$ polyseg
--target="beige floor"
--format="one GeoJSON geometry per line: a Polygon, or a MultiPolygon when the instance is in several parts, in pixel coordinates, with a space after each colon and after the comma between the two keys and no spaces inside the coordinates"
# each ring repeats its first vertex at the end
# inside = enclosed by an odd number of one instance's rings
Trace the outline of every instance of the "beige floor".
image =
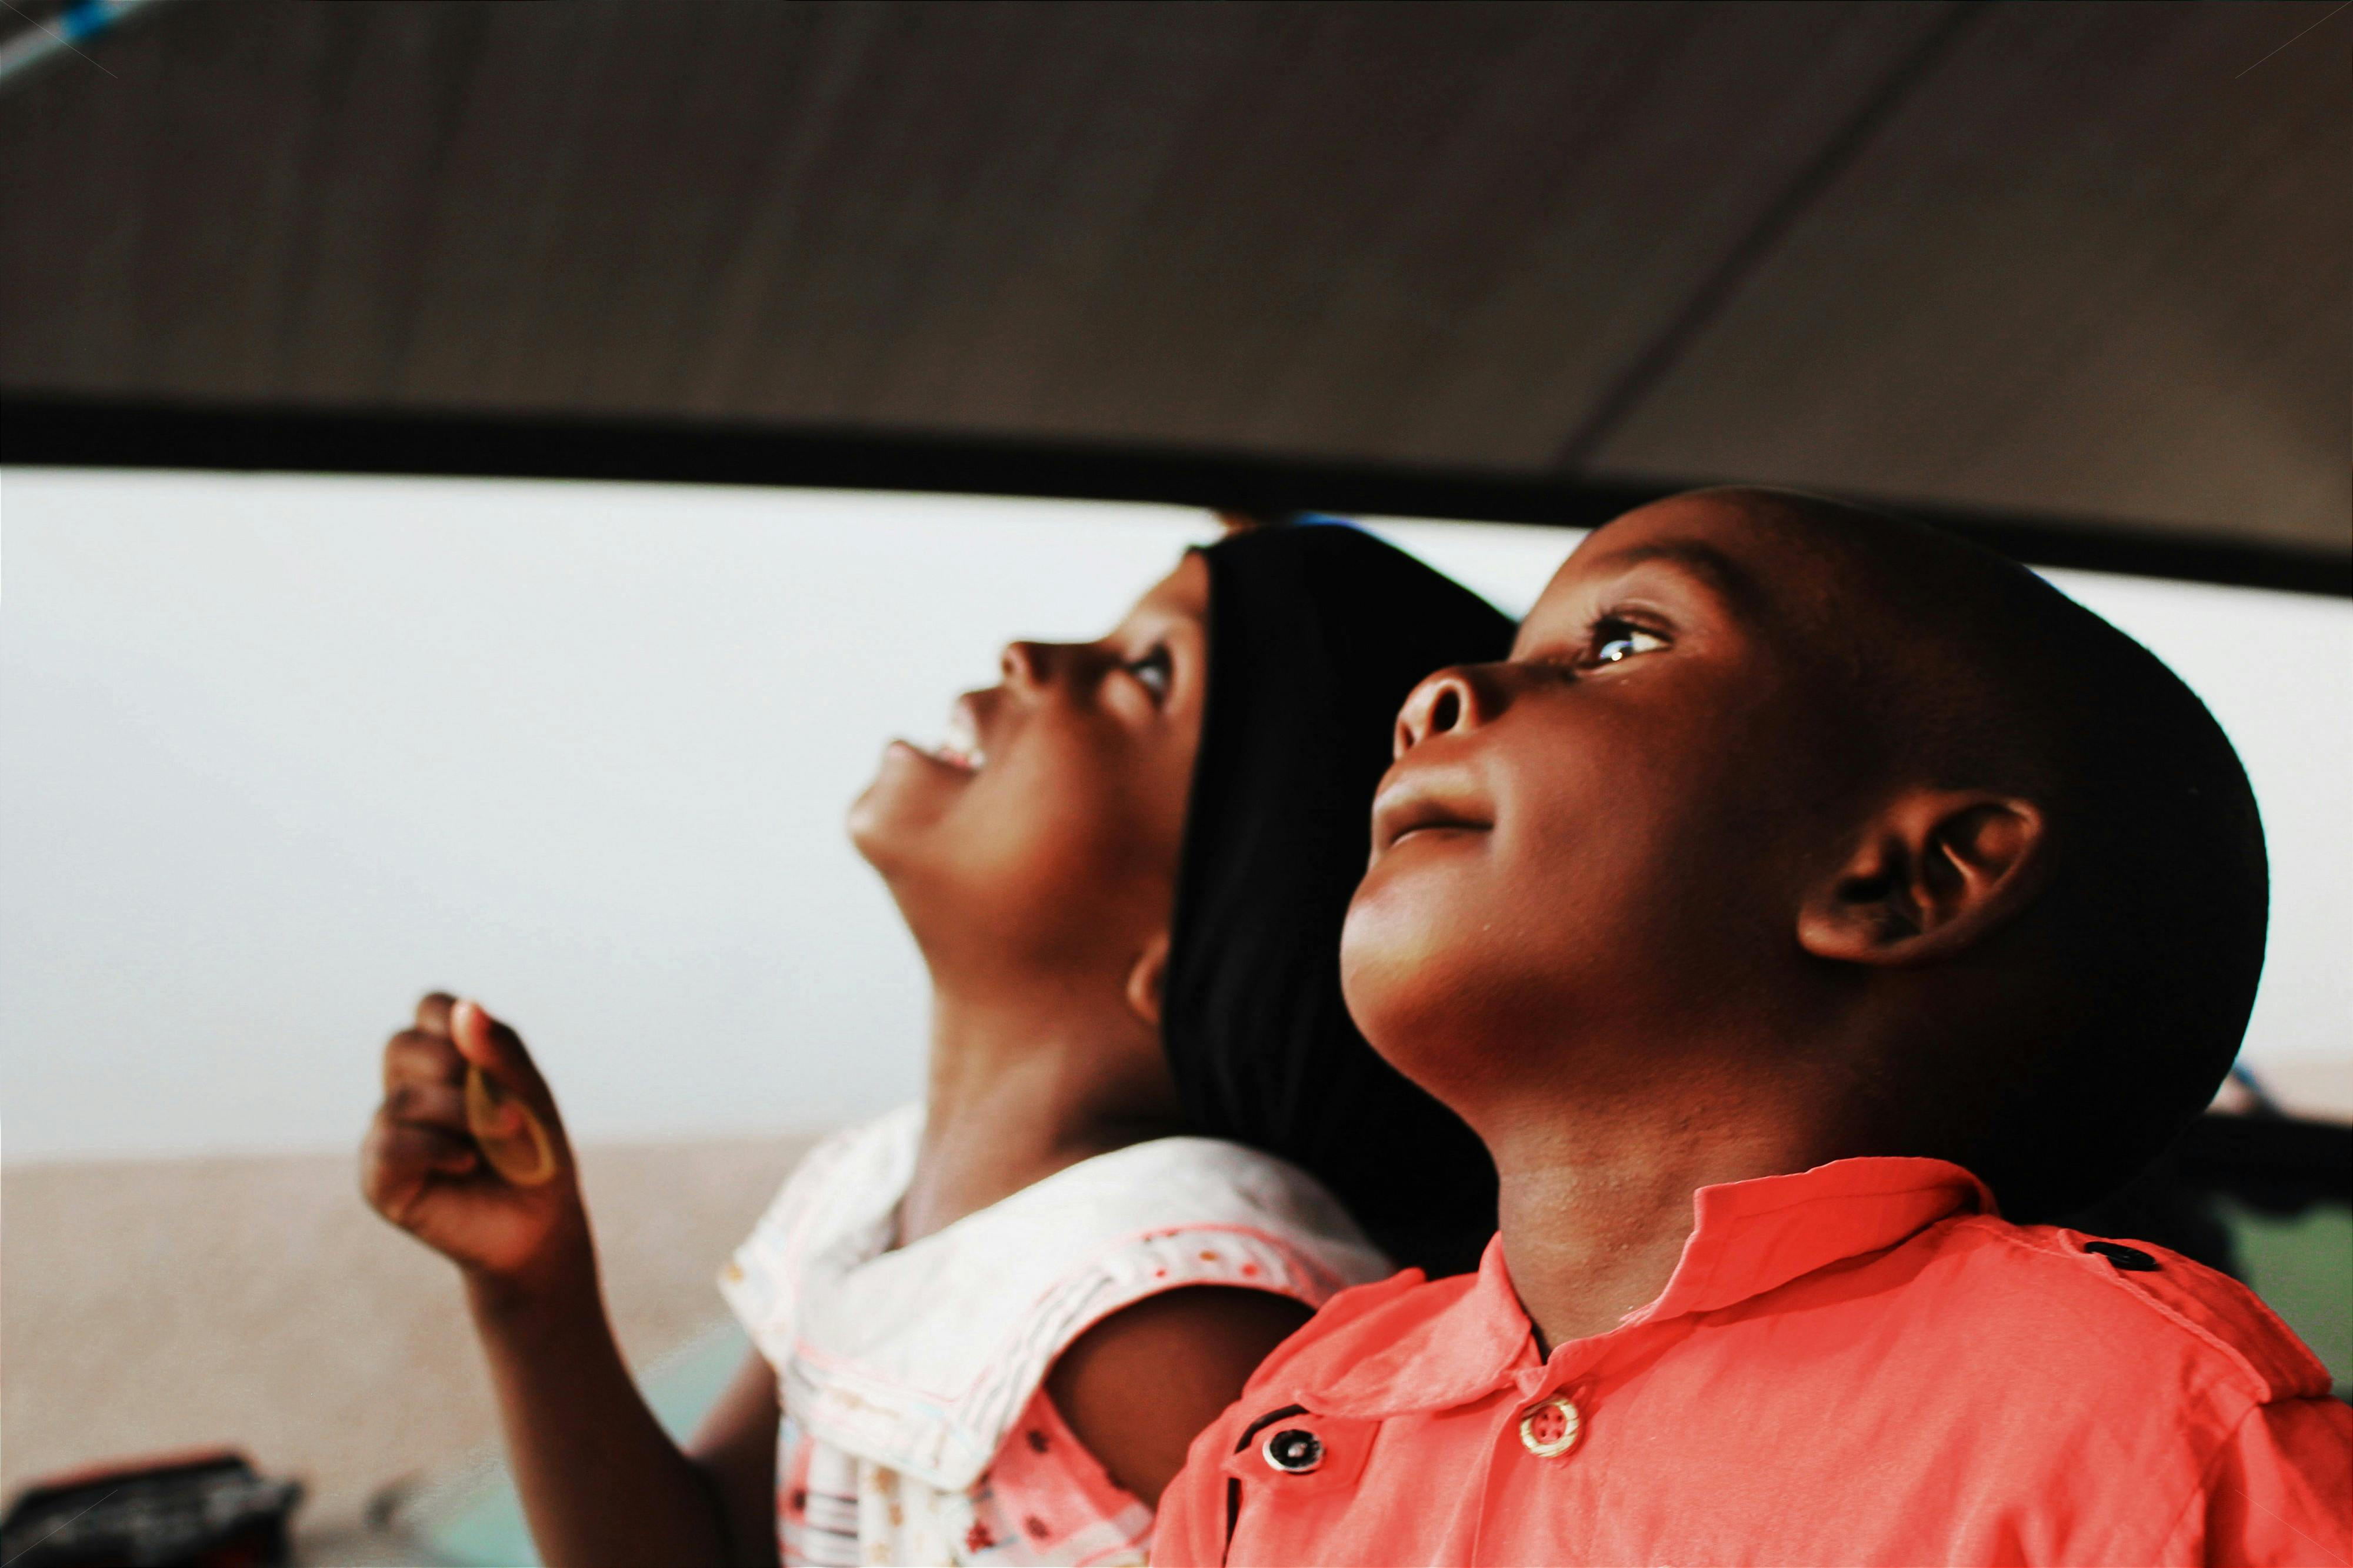
{"type": "MultiPolygon", "coordinates": [[[[371,1497],[401,1479],[428,1480],[476,1458],[494,1441],[493,1416],[450,1267],[387,1226],[361,1205],[348,1155],[40,1165],[0,1173],[0,1484],[11,1495],[29,1479],[98,1461],[187,1447],[235,1445],[269,1473],[299,1475],[311,1485],[304,1532],[341,1534],[356,1527],[371,1497]]],[[[810,1140],[772,1140],[590,1149],[582,1162],[618,1333],[633,1363],[643,1365],[723,1315],[712,1275],[810,1140]]]]}

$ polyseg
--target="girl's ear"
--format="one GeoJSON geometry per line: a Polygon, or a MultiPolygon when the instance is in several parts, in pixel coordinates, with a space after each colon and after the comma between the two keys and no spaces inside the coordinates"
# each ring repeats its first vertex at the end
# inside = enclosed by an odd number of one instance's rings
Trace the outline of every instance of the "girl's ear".
{"type": "Polygon", "coordinates": [[[1141,1019],[1156,1031],[1161,1024],[1162,993],[1170,945],[1169,933],[1164,930],[1154,934],[1135,961],[1127,978],[1124,994],[1128,1005],[1141,1019]]]}
{"type": "Polygon", "coordinates": [[[1808,896],[1799,910],[1797,933],[1801,946],[1815,957],[1881,967],[1909,967],[1942,962],[1974,945],[2024,911],[2047,883],[2053,858],[2046,817],[2031,801],[1990,792],[1912,788],[1889,802],[1868,824],[1850,858],[1808,896]]]}

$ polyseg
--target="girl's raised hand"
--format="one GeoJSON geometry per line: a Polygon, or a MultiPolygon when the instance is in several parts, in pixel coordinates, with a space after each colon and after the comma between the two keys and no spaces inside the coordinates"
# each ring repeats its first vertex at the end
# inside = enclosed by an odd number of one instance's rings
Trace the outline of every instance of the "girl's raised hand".
{"type": "Polygon", "coordinates": [[[552,1096],[518,1036],[475,1003],[436,993],[419,1002],[414,1026],[392,1037],[384,1051],[385,1096],[361,1149],[361,1187],[365,1199],[385,1217],[459,1264],[478,1285],[532,1293],[593,1284],[593,1258],[573,1160],[552,1096]]]}

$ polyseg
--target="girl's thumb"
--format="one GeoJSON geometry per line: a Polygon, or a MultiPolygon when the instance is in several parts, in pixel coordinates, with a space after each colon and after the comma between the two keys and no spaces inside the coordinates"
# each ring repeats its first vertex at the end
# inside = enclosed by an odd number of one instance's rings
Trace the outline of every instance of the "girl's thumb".
{"type": "Polygon", "coordinates": [[[450,1013],[450,1031],[452,1041],[462,1057],[475,1066],[487,1066],[495,1064],[497,1053],[491,1038],[490,1016],[478,1002],[464,998],[455,1003],[450,1013]]]}

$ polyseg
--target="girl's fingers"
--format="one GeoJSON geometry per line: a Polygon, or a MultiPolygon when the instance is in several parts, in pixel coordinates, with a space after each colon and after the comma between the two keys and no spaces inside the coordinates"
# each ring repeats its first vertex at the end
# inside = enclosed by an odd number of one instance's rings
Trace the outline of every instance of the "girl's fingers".
{"type": "Polygon", "coordinates": [[[447,1036],[437,1036],[417,1028],[394,1036],[385,1047],[384,1078],[387,1092],[403,1084],[458,1083],[463,1079],[466,1063],[447,1036]]]}
{"type": "Polygon", "coordinates": [[[396,1121],[380,1111],[367,1136],[363,1163],[363,1191],[371,1205],[397,1220],[401,1211],[413,1203],[423,1179],[432,1175],[459,1176],[471,1173],[479,1167],[480,1154],[470,1139],[439,1128],[396,1121]]]}
{"type": "Polygon", "coordinates": [[[458,999],[447,993],[433,992],[421,998],[416,1010],[415,1026],[419,1030],[446,1038],[450,1035],[450,1016],[458,999]]]}
{"type": "Polygon", "coordinates": [[[458,1083],[438,1082],[403,1082],[387,1090],[384,1110],[388,1119],[397,1123],[438,1128],[462,1135],[468,1135],[468,1119],[464,1091],[458,1083]]]}

